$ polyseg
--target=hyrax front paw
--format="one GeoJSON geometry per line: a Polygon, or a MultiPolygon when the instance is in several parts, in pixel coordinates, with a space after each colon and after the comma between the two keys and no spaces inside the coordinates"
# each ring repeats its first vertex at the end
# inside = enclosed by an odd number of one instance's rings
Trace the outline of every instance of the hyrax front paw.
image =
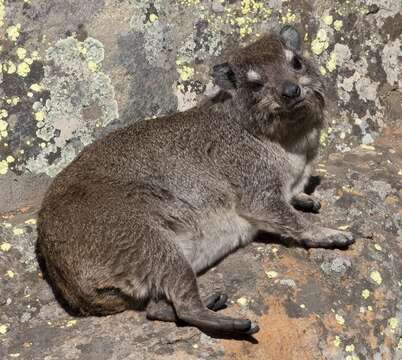
{"type": "Polygon", "coordinates": [[[317,232],[309,231],[303,234],[302,239],[302,244],[308,248],[315,248],[319,247],[326,248],[343,248],[347,247],[355,242],[354,236],[351,232],[341,231],[325,228],[320,228],[317,232]]]}

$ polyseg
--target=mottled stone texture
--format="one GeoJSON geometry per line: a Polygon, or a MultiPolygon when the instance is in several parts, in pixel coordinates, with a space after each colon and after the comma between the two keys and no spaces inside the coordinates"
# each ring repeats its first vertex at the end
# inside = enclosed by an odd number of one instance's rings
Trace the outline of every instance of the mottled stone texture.
{"type": "Polygon", "coordinates": [[[402,204],[402,2],[393,0],[300,0],[290,1],[222,0],[212,1],[190,0],[165,1],[105,0],[0,0],[0,358],[43,359],[317,359],[402,359],[402,233],[401,226],[402,204]],[[76,319],[69,317],[56,302],[38,270],[34,254],[36,212],[51,178],[71,161],[83,147],[111,130],[136,121],[191,107],[211,84],[210,67],[226,49],[250,42],[265,31],[278,30],[285,23],[292,23],[304,34],[306,53],[315,58],[326,80],[330,101],[328,109],[328,130],[322,137],[322,157],[316,172],[324,178],[317,194],[323,203],[322,215],[313,218],[329,226],[353,230],[358,236],[358,242],[348,251],[305,250],[264,243],[256,243],[230,256],[200,280],[203,291],[221,290],[229,294],[232,304],[225,312],[247,316],[258,321],[262,330],[256,336],[257,343],[213,339],[192,328],[145,321],[143,313],[128,312],[112,317],[76,319]]]}

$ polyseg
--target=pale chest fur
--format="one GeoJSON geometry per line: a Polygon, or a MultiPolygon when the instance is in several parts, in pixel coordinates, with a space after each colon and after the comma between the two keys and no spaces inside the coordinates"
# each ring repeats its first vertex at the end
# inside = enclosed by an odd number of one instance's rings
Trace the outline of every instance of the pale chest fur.
{"type": "Polygon", "coordinates": [[[304,187],[308,181],[312,171],[312,165],[317,153],[319,144],[318,140],[319,134],[319,130],[313,129],[312,131],[298,141],[287,154],[288,171],[286,175],[285,196],[289,200],[295,195],[303,191],[304,187]]]}

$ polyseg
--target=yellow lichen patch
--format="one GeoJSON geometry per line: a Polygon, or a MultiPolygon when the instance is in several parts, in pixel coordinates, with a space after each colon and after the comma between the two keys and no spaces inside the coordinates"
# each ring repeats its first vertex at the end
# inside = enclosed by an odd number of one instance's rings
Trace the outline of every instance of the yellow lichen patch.
{"type": "Polygon", "coordinates": [[[179,74],[180,80],[185,81],[190,79],[194,74],[194,69],[186,65],[184,65],[179,61],[175,63],[180,66],[178,66],[177,70],[179,74]]]}
{"type": "MultiPolygon", "coordinates": [[[[12,358],[16,358],[20,357],[20,353],[11,353],[8,355],[12,358]]],[[[24,2],[28,2],[25,0],[24,0],[24,2]]]]}
{"type": "Polygon", "coordinates": [[[339,347],[341,343],[340,337],[339,336],[335,336],[335,338],[333,342],[333,343],[335,347],[339,347]]]}
{"type": "Polygon", "coordinates": [[[378,251],[382,251],[382,247],[378,244],[374,244],[374,248],[378,251]]]}
{"type": "Polygon", "coordinates": [[[398,343],[397,348],[398,350],[402,350],[402,339],[401,337],[398,343]]]}
{"type": "Polygon", "coordinates": [[[332,51],[326,64],[326,67],[329,72],[331,72],[335,70],[336,68],[336,52],[334,51],[332,51]]]}
{"type": "Polygon", "coordinates": [[[8,37],[11,41],[16,41],[20,34],[19,32],[21,28],[21,26],[20,24],[16,24],[9,27],[8,28],[6,31],[6,33],[8,37]]]}
{"type": "Polygon", "coordinates": [[[200,3],[200,0],[179,0],[178,2],[182,5],[187,6],[196,5],[200,3]]]}
{"type": "Polygon", "coordinates": [[[17,74],[22,77],[26,77],[29,73],[30,71],[30,67],[28,63],[27,62],[23,62],[19,64],[18,65],[17,70],[17,74]]]}
{"type": "Polygon", "coordinates": [[[87,50],[88,51],[84,44],[82,42],[78,42],[77,45],[78,51],[82,54],[84,55],[87,54],[87,50]]]}
{"type": "Polygon", "coordinates": [[[356,355],[352,354],[354,355],[350,355],[346,356],[345,360],[360,360],[360,358],[356,355]]]}
{"type": "Polygon", "coordinates": [[[349,344],[351,345],[347,345],[345,348],[345,351],[348,352],[354,352],[355,348],[356,347],[352,344],[349,344]]]}
{"type": "Polygon", "coordinates": [[[322,131],[320,137],[320,144],[324,146],[326,145],[326,141],[328,136],[328,132],[326,131],[322,131]]]}
{"type": "Polygon", "coordinates": [[[4,335],[5,334],[6,334],[8,330],[8,326],[4,324],[0,324],[0,334],[4,335]]]}
{"type": "Polygon", "coordinates": [[[13,156],[10,155],[6,157],[7,164],[8,163],[13,163],[15,160],[13,156]]]}
{"type": "Polygon", "coordinates": [[[11,270],[9,270],[6,272],[6,276],[8,276],[10,278],[14,278],[15,277],[15,273],[11,270]]]}
{"type": "Polygon", "coordinates": [[[40,111],[39,111],[35,113],[34,112],[34,116],[37,121],[43,121],[44,119],[44,112],[40,111]]]}
{"type": "Polygon", "coordinates": [[[15,64],[11,61],[9,59],[7,62],[3,64],[3,71],[4,71],[9,74],[12,74],[16,72],[17,68],[15,64]]]}
{"type": "Polygon", "coordinates": [[[29,219],[25,221],[25,224],[31,225],[35,225],[37,222],[37,220],[33,218],[31,219],[29,219]]]}
{"type": "Polygon", "coordinates": [[[324,23],[329,26],[330,25],[333,23],[333,16],[329,15],[325,16],[323,18],[324,23]]]}
{"type": "Polygon", "coordinates": [[[362,144],[361,146],[360,144],[360,148],[361,148],[365,150],[369,150],[374,151],[375,149],[375,147],[371,145],[362,144]]]}
{"type": "Polygon", "coordinates": [[[344,317],[338,314],[335,314],[335,316],[336,322],[340,325],[344,325],[345,323],[345,321],[344,317]]]}
{"type": "Polygon", "coordinates": [[[26,49],[22,48],[18,47],[20,48],[17,48],[16,53],[17,57],[21,60],[23,60],[26,56],[27,52],[26,49]]]}
{"type": "Polygon", "coordinates": [[[2,118],[6,118],[8,115],[8,113],[6,109],[0,109],[0,119],[2,118]]]}
{"type": "Polygon", "coordinates": [[[364,289],[362,292],[362,296],[365,300],[366,299],[370,296],[370,291],[368,289],[364,289]]]}
{"type": "Polygon", "coordinates": [[[11,244],[7,242],[3,242],[0,246],[0,250],[4,252],[6,252],[10,251],[11,247],[11,244]]]}
{"type": "Polygon", "coordinates": [[[370,277],[377,285],[381,285],[382,281],[382,277],[381,274],[377,271],[373,271],[370,273],[370,277]]]}
{"type": "Polygon", "coordinates": [[[13,106],[17,105],[20,101],[20,98],[18,96],[14,96],[10,98],[7,98],[6,100],[7,104],[13,105],[13,106]]]}
{"type": "Polygon", "coordinates": [[[38,51],[34,51],[31,53],[31,57],[35,62],[35,60],[39,60],[40,58],[38,51]]]}
{"type": "Polygon", "coordinates": [[[0,175],[5,175],[8,171],[8,164],[6,160],[2,160],[1,162],[0,160],[0,175]]]}
{"type": "Polygon", "coordinates": [[[158,20],[158,16],[155,14],[153,13],[149,15],[149,19],[151,23],[152,23],[158,20]]]}
{"type": "Polygon", "coordinates": [[[0,27],[4,25],[5,9],[4,0],[0,0],[0,27]]]}
{"type": "Polygon", "coordinates": [[[96,72],[99,68],[99,65],[94,61],[88,61],[87,65],[89,70],[92,72],[96,72]]]}
{"type": "Polygon", "coordinates": [[[399,322],[397,318],[393,317],[388,320],[388,327],[390,328],[391,332],[395,332],[396,328],[397,329],[399,322]]]}
{"type": "Polygon", "coordinates": [[[369,306],[367,307],[368,311],[373,311],[373,310],[372,306],[369,306]]]}
{"type": "Polygon", "coordinates": [[[326,32],[324,29],[320,29],[317,33],[317,34],[316,38],[312,41],[311,46],[311,48],[314,54],[319,55],[321,54],[328,48],[329,44],[328,37],[326,32]]]}
{"type": "Polygon", "coordinates": [[[350,225],[341,225],[343,226],[339,226],[338,229],[344,231],[348,229],[349,227],[350,229],[350,225]]]}
{"type": "Polygon", "coordinates": [[[292,13],[290,9],[289,8],[286,14],[287,15],[282,16],[281,21],[282,19],[282,23],[286,24],[293,23],[296,21],[296,15],[292,13]]]}
{"type": "Polygon", "coordinates": [[[240,298],[236,300],[238,301],[236,301],[239,305],[245,307],[243,306],[247,306],[249,301],[248,300],[247,298],[243,297],[240,298]]]}
{"type": "Polygon", "coordinates": [[[66,325],[67,327],[71,327],[77,324],[77,320],[69,320],[66,325]]]}
{"type": "Polygon", "coordinates": [[[319,70],[320,70],[321,75],[326,75],[327,71],[324,66],[320,66],[319,70]]]}
{"type": "Polygon", "coordinates": [[[32,84],[30,87],[31,90],[35,92],[39,92],[43,89],[42,88],[39,84],[34,83],[36,84],[32,84]]]}
{"type": "Polygon", "coordinates": [[[265,272],[266,276],[270,279],[276,278],[278,275],[278,273],[277,272],[272,270],[273,271],[267,271],[265,272]]]}
{"type": "Polygon", "coordinates": [[[25,234],[24,233],[24,229],[16,227],[16,228],[13,229],[13,234],[18,236],[19,235],[25,234]]]}
{"type": "Polygon", "coordinates": [[[334,20],[333,26],[336,31],[340,31],[343,26],[343,21],[341,20],[336,20],[335,22],[334,20]]]}

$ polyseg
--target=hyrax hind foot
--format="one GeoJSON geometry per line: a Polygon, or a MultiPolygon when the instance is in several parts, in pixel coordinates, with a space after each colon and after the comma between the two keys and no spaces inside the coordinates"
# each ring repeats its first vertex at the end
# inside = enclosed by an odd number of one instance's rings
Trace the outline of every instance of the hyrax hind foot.
{"type": "MultiPolygon", "coordinates": [[[[151,300],[147,307],[147,318],[150,320],[156,320],[170,322],[177,322],[178,318],[172,304],[169,303],[165,300],[161,300],[157,302],[151,300]]],[[[205,306],[210,310],[214,311],[218,311],[227,307],[226,303],[228,298],[226,294],[220,293],[214,293],[208,297],[205,301],[205,306]]]]}
{"type": "Polygon", "coordinates": [[[327,228],[319,228],[318,231],[311,230],[303,233],[300,240],[303,245],[308,248],[316,248],[320,247],[325,248],[345,248],[354,243],[355,241],[354,236],[352,233],[344,231],[340,231],[327,228]]]}

